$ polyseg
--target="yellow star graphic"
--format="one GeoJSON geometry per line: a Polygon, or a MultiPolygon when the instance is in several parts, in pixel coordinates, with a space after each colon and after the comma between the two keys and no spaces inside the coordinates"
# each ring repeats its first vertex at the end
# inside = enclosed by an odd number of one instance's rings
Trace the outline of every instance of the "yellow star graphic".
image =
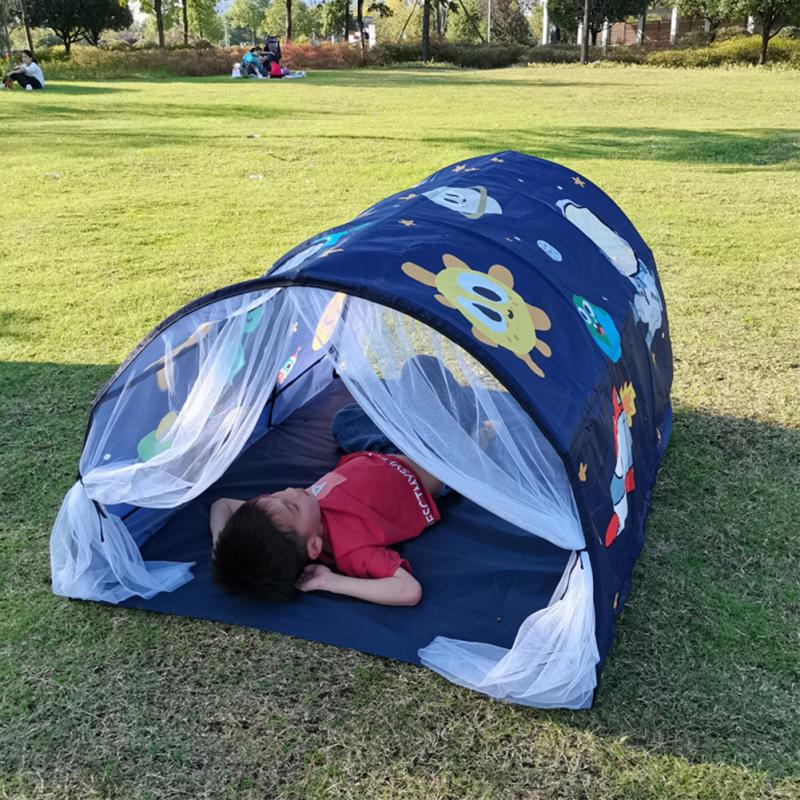
{"type": "Polygon", "coordinates": [[[494,157],[491,160],[491,162],[498,163],[504,163],[504,160],[500,158],[494,157]]]}
{"type": "Polygon", "coordinates": [[[452,172],[457,173],[458,173],[467,169],[465,164],[461,164],[453,168],[452,172]]]}
{"type": "Polygon", "coordinates": [[[343,252],[343,248],[331,248],[322,253],[321,254],[322,257],[326,257],[333,253],[342,252],[343,252]]]}
{"type": "Polygon", "coordinates": [[[407,196],[398,198],[399,200],[406,201],[410,200],[417,197],[417,195],[413,193],[409,193],[407,196]]]}
{"type": "Polygon", "coordinates": [[[291,333],[293,334],[297,332],[298,328],[298,323],[296,322],[294,322],[291,327],[291,333]]]}
{"type": "Polygon", "coordinates": [[[468,168],[464,171],[466,172],[479,171],[479,168],[468,168]]]}
{"type": "Polygon", "coordinates": [[[574,183],[582,188],[585,187],[585,182],[578,176],[574,176],[572,179],[574,183]]]}
{"type": "Polygon", "coordinates": [[[581,463],[579,469],[579,479],[581,482],[585,482],[587,478],[587,466],[585,463],[581,463]]]}
{"type": "Polygon", "coordinates": [[[413,220],[401,219],[400,218],[399,223],[407,227],[414,226],[415,222],[413,220]]]}

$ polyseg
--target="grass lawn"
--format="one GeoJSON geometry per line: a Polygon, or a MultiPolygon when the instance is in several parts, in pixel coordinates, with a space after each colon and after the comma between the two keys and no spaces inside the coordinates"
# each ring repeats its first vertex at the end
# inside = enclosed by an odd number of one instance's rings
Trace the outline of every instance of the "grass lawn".
{"type": "Polygon", "coordinates": [[[476,73],[440,71],[315,73],[303,82],[232,82],[227,79],[49,84],[45,92],[0,94],[4,227],[0,245],[0,798],[455,798],[621,798],[800,798],[800,586],[797,575],[800,509],[800,123],[797,73],[754,70],[692,71],[569,66],[476,73]],[[645,547],[594,710],[545,712],[503,705],[451,685],[421,668],[258,631],[66,600],[50,594],[48,537],[57,508],[73,479],[93,393],[146,332],[174,309],[211,289],[259,274],[292,245],[458,159],[510,147],[559,161],[587,175],[620,204],[655,252],[666,297],[675,352],[674,435],[657,484],[645,547]]]}

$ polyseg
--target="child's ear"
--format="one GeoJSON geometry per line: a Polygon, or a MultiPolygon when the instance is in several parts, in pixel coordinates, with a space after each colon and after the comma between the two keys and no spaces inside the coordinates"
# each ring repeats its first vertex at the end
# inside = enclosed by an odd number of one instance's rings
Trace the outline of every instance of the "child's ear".
{"type": "Polygon", "coordinates": [[[308,555],[311,560],[316,560],[321,554],[323,547],[322,537],[318,534],[309,539],[307,546],[307,551],[308,555]]]}

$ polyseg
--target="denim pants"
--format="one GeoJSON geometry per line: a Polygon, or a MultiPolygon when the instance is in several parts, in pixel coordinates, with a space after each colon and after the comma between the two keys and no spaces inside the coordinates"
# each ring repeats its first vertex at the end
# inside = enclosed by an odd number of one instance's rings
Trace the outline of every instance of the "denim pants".
{"type": "MultiPolygon", "coordinates": [[[[371,451],[381,453],[398,453],[402,452],[380,430],[355,402],[345,406],[336,413],[332,422],[332,435],[342,450],[348,452],[371,451]]],[[[436,496],[436,500],[449,495],[453,490],[442,482],[442,487],[436,496]]]]}

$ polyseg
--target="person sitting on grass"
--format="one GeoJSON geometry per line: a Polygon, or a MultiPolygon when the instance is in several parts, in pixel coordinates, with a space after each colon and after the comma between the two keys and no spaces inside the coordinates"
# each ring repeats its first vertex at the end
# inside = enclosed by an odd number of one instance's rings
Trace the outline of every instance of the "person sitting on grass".
{"type": "Polygon", "coordinates": [[[243,57],[241,63],[244,72],[247,77],[263,77],[261,62],[259,55],[259,49],[256,47],[252,47],[243,57]]]}
{"type": "Polygon", "coordinates": [[[227,592],[273,602],[289,602],[295,588],[305,592],[322,590],[384,605],[413,606],[421,600],[422,590],[409,565],[391,545],[416,537],[441,518],[435,500],[450,492],[439,480],[402,454],[386,439],[356,404],[340,409],[333,421],[333,436],[345,450],[359,448],[340,459],[335,468],[307,488],[289,488],[245,501],[223,498],[212,504],[210,519],[213,547],[212,561],[214,581],[227,592]]]}
{"type": "Polygon", "coordinates": [[[11,89],[15,81],[27,90],[42,89],[45,84],[44,76],[40,66],[34,58],[32,51],[26,49],[22,51],[22,63],[15,66],[5,75],[3,81],[5,88],[11,89]]]}

